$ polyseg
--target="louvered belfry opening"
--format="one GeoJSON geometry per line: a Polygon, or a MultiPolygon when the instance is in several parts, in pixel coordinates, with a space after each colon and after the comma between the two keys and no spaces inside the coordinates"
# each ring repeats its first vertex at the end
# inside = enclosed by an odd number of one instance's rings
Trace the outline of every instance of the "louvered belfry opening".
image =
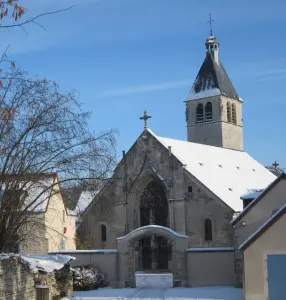
{"type": "Polygon", "coordinates": [[[237,124],[236,108],[236,106],[233,102],[232,107],[232,122],[233,124],[237,124]]]}
{"type": "Polygon", "coordinates": [[[227,121],[230,122],[231,122],[231,106],[230,102],[227,102],[227,121]]]}
{"type": "Polygon", "coordinates": [[[198,105],[196,111],[196,121],[197,123],[201,123],[204,122],[204,108],[202,103],[201,103],[199,104],[198,105]]]}
{"type": "Polygon", "coordinates": [[[213,103],[209,102],[206,104],[205,111],[205,118],[206,122],[209,122],[213,120],[213,117],[212,104],[213,103]]]}

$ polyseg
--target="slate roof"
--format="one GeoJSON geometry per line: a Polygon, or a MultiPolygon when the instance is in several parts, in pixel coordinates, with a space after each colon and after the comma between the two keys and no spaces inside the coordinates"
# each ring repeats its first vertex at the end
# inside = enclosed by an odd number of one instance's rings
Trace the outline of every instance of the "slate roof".
{"type": "Polygon", "coordinates": [[[172,153],[185,167],[185,169],[226,204],[236,212],[242,211],[243,204],[240,198],[242,194],[247,192],[252,189],[263,189],[275,180],[276,176],[269,171],[262,165],[245,152],[218,147],[184,141],[160,137],[156,136],[150,129],[147,129],[149,133],[161,143],[167,150],[170,145],[172,153]]]}
{"type": "Polygon", "coordinates": [[[234,99],[241,100],[236,91],[221,61],[218,63],[215,62],[211,54],[207,53],[206,57],[199,71],[190,93],[186,101],[191,100],[198,99],[206,97],[206,94],[210,94],[210,96],[221,95],[234,99]]]}

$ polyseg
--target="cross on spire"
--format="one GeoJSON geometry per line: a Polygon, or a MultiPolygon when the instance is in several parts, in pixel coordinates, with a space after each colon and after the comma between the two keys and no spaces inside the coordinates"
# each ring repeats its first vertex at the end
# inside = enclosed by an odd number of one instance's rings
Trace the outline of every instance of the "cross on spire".
{"type": "Polygon", "coordinates": [[[277,161],[274,161],[273,166],[275,169],[278,168],[279,164],[277,161]]]}
{"type": "Polygon", "coordinates": [[[144,120],[144,128],[147,129],[148,127],[148,123],[147,122],[149,118],[152,118],[152,116],[148,116],[147,111],[146,109],[144,112],[144,116],[139,118],[141,119],[139,120],[144,120]]]}
{"type": "Polygon", "coordinates": [[[212,16],[210,12],[209,15],[209,21],[208,22],[210,26],[210,36],[214,35],[213,34],[213,29],[212,25],[214,21],[212,18],[212,16]]]}

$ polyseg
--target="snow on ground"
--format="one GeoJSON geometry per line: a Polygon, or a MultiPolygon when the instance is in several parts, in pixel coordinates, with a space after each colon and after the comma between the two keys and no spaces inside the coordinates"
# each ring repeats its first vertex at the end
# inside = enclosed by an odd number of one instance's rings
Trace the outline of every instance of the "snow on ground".
{"type": "Polygon", "coordinates": [[[64,299],[69,300],[163,300],[230,300],[243,300],[243,293],[241,289],[237,289],[232,287],[205,287],[203,288],[183,288],[161,289],[133,289],[129,288],[121,289],[113,289],[109,288],[94,290],[96,291],[76,292],[74,293],[74,297],[64,299]]]}

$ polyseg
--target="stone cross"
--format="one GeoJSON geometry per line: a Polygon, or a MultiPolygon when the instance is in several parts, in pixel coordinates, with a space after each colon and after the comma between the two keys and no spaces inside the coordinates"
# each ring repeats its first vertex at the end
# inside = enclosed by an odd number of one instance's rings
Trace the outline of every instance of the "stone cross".
{"type": "Polygon", "coordinates": [[[148,116],[146,109],[144,112],[144,116],[139,118],[141,119],[139,120],[144,120],[144,128],[147,129],[148,127],[148,123],[147,122],[149,118],[152,118],[152,116],[148,116]]]}

